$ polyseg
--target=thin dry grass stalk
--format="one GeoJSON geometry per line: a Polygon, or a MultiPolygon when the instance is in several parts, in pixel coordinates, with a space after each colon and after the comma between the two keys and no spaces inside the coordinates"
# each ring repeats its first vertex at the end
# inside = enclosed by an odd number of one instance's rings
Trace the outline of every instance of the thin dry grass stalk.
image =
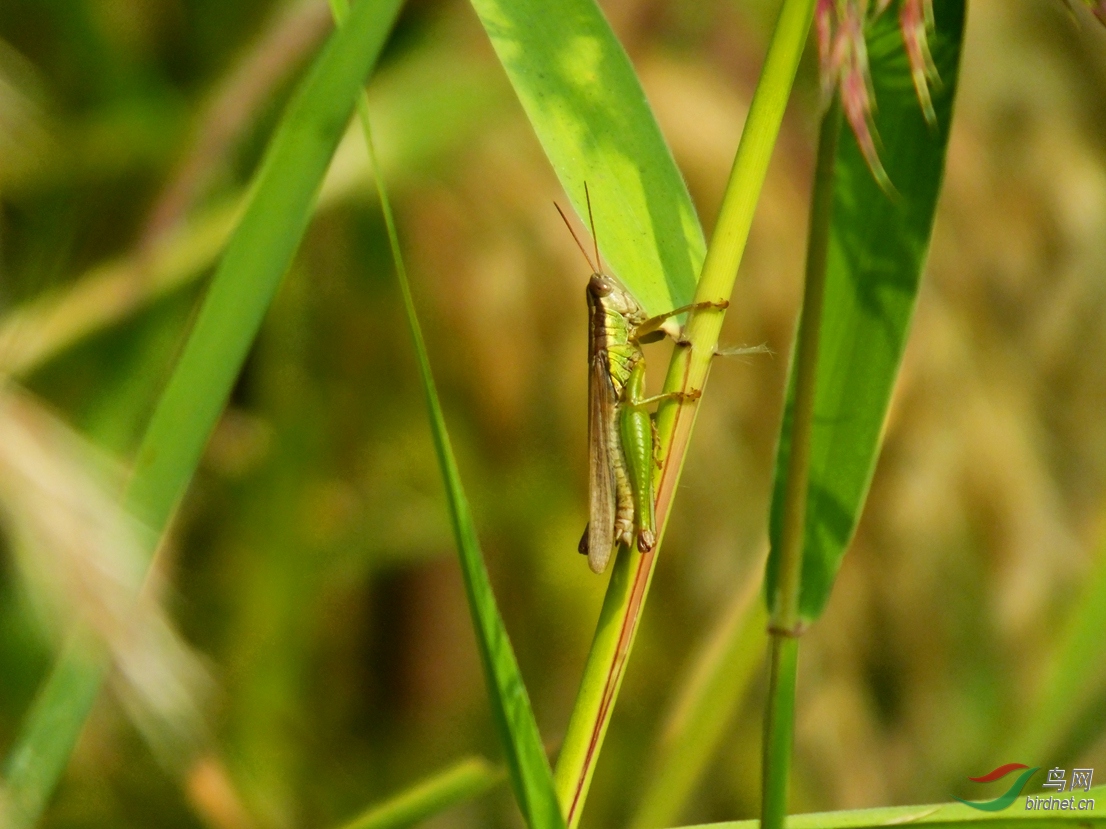
{"type": "Polygon", "coordinates": [[[9,383],[0,387],[0,510],[15,558],[33,601],[51,633],[60,637],[80,628],[91,630],[106,646],[115,667],[120,700],[161,758],[173,767],[193,756],[190,748],[202,743],[203,728],[200,702],[210,681],[198,657],[175,631],[146,572],[147,531],[124,511],[116,496],[121,475],[109,460],[26,392],[9,383]]]}

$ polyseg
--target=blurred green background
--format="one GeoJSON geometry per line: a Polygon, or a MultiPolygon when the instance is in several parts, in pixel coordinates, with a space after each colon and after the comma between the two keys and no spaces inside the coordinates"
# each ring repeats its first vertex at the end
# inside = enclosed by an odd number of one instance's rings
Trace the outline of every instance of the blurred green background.
{"type": "MultiPolygon", "coordinates": [[[[794,809],[805,811],[974,797],[964,780],[1004,762],[1106,768],[1106,679],[1093,649],[1078,706],[1054,711],[1041,703],[1072,615],[1106,563],[1106,30],[1056,0],[976,0],[971,6],[944,192],[915,322],[868,505],[826,614],[805,638],[799,684],[794,809]]],[[[155,752],[111,692],[103,693],[46,819],[45,826],[328,826],[468,753],[498,758],[437,469],[381,218],[356,132],[337,154],[311,229],[271,311],[160,558],[157,577],[165,606],[206,667],[204,759],[181,767],[155,752]]],[[[1,0],[0,14],[0,373],[22,383],[79,432],[126,461],[165,382],[237,202],[299,73],[331,27],[324,1],[1,0]]],[[[446,414],[496,590],[547,745],[563,734],[605,586],[574,551],[586,515],[585,265],[550,202],[564,198],[473,13],[461,0],[411,0],[369,88],[378,141],[446,414]]],[[[813,61],[804,67],[766,185],[722,339],[776,352],[714,366],[649,605],[596,777],[584,826],[621,825],[640,800],[660,727],[696,651],[762,566],[771,471],[801,276],[818,100],[813,61]]],[[[775,2],[610,0],[601,4],[632,59],[709,233],[776,11],[775,2]]],[[[52,660],[60,625],[15,561],[11,529],[0,565],[0,744],[6,751],[52,660]]],[[[718,716],[727,736],[685,813],[688,822],[756,815],[763,678],[757,678],[734,718],[718,716]]],[[[520,825],[504,788],[433,820],[440,827],[520,825]]],[[[659,387],[666,346],[653,346],[653,380],[659,387]]]]}

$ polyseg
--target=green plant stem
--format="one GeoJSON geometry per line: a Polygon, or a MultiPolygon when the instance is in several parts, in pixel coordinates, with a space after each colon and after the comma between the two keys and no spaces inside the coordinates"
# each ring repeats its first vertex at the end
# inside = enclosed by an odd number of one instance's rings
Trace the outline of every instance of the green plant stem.
{"type": "Polygon", "coordinates": [[[767,828],[778,829],[784,825],[787,807],[788,779],[794,732],[795,686],[798,657],[798,638],[773,634],[771,640],[769,699],[766,708],[764,726],[761,824],[767,828]]]}
{"type": "MultiPolygon", "coordinates": [[[[781,11],[741,137],[716,226],[695,295],[695,301],[714,301],[731,296],[759,197],[813,15],[815,0],[785,0],[781,11]]],[[[716,350],[725,312],[710,309],[691,313],[684,333],[690,346],[676,350],[666,378],[664,391],[703,389],[716,350]]],[[[657,421],[662,466],[657,487],[657,523],[663,529],[677,485],[698,406],[696,402],[670,402],[660,406],[657,421]]]]}
{"type": "Polygon", "coordinates": [[[810,448],[817,377],[818,350],[825,289],[826,264],[833,199],[834,164],[841,119],[839,100],[836,94],[822,121],[811,206],[809,236],[803,300],[794,361],[795,383],[795,403],[791,421],[790,444],[780,546],[780,573],[778,593],[769,604],[774,608],[768,628],[772,639],[769,694],[765,714],[762,783],[762,828],[781,829],[786,814],[788,783],[794,723],[795,687],[798,656],[798,636],[802,633],[799,607],[809,475],[810,448]]]}
{"type": "MultiPolygon", "coordinates": [[[[619,552],[555,773],[556,792],[570,829],[578,823],[637,629],[693,425],[696,404],[674,403],[662,405],[658,419],[661,466],[657,482],[658,547],[647,557],[623,549],[619,552]]],[[[696,294],[697,300],[726,298],[731,293],[768,166],[810,26],[816,0],[785,0],[769,49],[737,151],[717,225],[696,294]]],[[[666,379],[665,391],[703,387],[720,333],[723,313],[715,309],[692,314],[687,329],[691,347],[677,349],[666,379]]]]}
{"type": "Polygon", "coordinates": [[[820,331],[824,302],[827,252],[832,211],[834,166],[841,111],[836,95],[822,120],[811,208],[804,291],[794,362],[795,384],[795,401],[792,419],[781,537],[780,573],[778,595],[768,604],[775,609],[771,619],[771,627],[787,635],[798,635],[800,585],[809,475],[810,442],[814,413],[820,331]]]}

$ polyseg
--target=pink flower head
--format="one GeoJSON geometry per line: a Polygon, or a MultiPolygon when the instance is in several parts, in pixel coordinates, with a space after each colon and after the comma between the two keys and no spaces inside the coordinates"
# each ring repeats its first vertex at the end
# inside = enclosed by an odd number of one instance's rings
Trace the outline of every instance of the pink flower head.
{"type": "MultiPolygon", "coordinates": [[[[891,0],[875,0],[869,16],[869,0],[818,0],[815,11],[815,26],[817,35],[823,97],[827,103],[836,88],[840,94],[843,111],[873,176],[886,191],[893,188],[879,157],[876,145],[878,139],[872,116],[875,105],[869,68],[865,37],[866,24],[889,7],[891,0]]],[[[934,123],[935,115],[929,90],[930,84],[939,81],[926,38],[933,27],[932,0],[900,0],[899,19],[916,94],[927,121],[934,123]]],[[[1092,0],[1103,4],[1106,0],[1092,0]]]]}
{"type": "Polygon", "coordinates": [[[929,84],[938,82],[939,78],[928,45],[927,33],[933,30],[933,13],[932,0],[902,0],[899,16],[899,21],[910,66],[914,87],[927,122],[934,124],[936,119],[929,90],[929,84]]]}

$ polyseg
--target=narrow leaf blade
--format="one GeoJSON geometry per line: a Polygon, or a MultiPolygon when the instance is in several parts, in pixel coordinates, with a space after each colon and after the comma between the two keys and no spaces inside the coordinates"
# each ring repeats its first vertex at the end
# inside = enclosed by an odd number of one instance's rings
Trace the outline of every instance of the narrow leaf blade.
{"type": "MultiPolygon", "coordinates": [[[[800,612],[806,622],[815,619],[824,609],[843,555],[854,533],[867,494],[879,450],[881,431],[904,349],[928,246],[942,177],[956,86],[964,19],[964,0],[939,0],[935,4],[936,30],[929,40],[942,82],[932,95],[938,123],[931,128],[917,102],[895,15],[885,13],[874,23],[867,40],[878,110],[875,121],[881,140],[880,154],[895,191],[886,194],[873,178],[852,134],[843,134],[836,153],[834,202],[821,331],[805,531],[800,612]]],[[[775,596],[783,500],[795,389],[792,375],[777,457],[770,521],[771,552],[767,570],[768,597],[775,596]]]]}
{"type": "Polygon", "coordinates": [[[588,217],[583,183],[588,183],[600,247],[609,270],[622,279],[651,314],[689,303],[706,253],[705,239],[685,184],[658,127],[627,56],[594,0],[564,0],[555,4],[534,0],[471,0],[549,160],[580,217],[588,217]]]}
{"type": "MultiPolygon", "coordinates": [[[[388,193],[379,168],[374,147],[367,98],[363,96],[358,102],[358,113],[380,199],[406,317],[414,345],[435,447],[445,487],[463,578],[494,718],[505,750],[515,796],[526,823],[532,829],[563,829],[564,823],[553,786],[552,774],[507,631],[497,606],[451,444],[412,295],[388,193]]],[[[345,20],[346,0],[330,0],[336,19],[345,20]]]]}
{"type": "Polygon", "coordinates": [[[263,316],[307,228],[321,182],[354,107],[355,100],[398,11],[400,0],[358,4],[347,25],[333,36],[286,111],[256,176],[252,198],[225,251],[181,357],[152,417],[136,458],[134,483],[130,489],[130,506],[150,527],[162,528],[188,483],[259,328],[263,316]]]}

